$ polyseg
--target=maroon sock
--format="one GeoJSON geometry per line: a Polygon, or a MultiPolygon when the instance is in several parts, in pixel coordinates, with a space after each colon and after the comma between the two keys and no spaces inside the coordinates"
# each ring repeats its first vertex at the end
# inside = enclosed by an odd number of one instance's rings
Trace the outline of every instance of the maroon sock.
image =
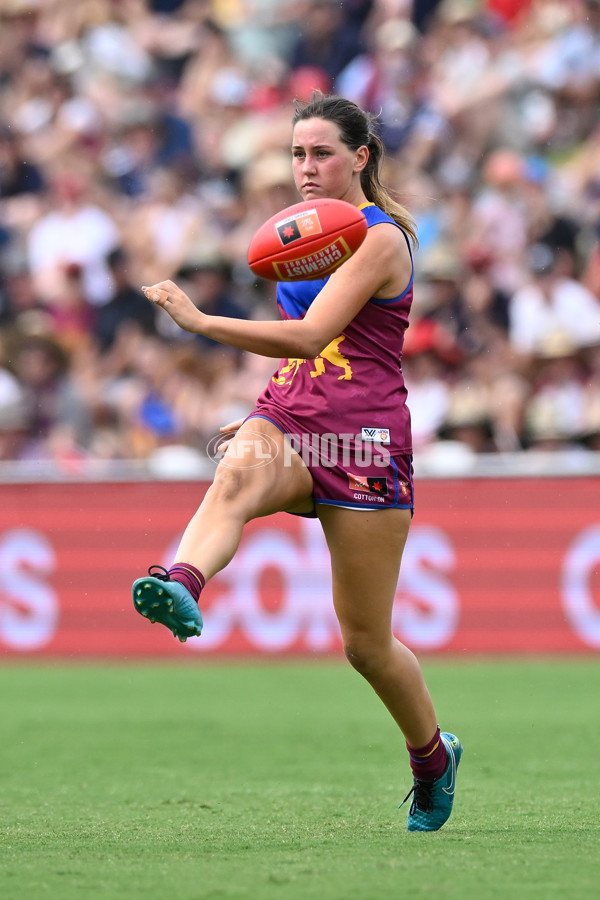
{"type": "Polygon", "coordinates": [[[410,763],[413,774],[418,780],[433,781],[443,776],[448,764],[448,754],[445,746],[440,736],[439,726],[434,736],[428,744],[420,748],[414,748],[406,744],[410,759],[410,763]]]}
{"type": "Polygon", "coordinates": [[[196,602],[199,600],[200,594],[205,585],[205,578],[199,570],[189,563],[181,563],[177,562],[167,571],[171,579],[180,583],[188,590],[196,602]]]}

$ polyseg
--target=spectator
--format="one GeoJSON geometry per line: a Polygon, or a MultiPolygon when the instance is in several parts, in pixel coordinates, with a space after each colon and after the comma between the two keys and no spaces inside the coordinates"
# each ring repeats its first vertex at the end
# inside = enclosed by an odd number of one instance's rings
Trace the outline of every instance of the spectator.
{"type": "Polygon", "coordinates": [[[107,255],[118,246],[120,237],[117,225],[113,217],[90,199],[91,186],[82,175],[72,172],[56,173],[51,183],[50,205],[47,211],[31,228],[27,245],[28,260],[37,293],[49,304],[53,303],[64,289],[66,268],[70,263],[81,267],[84,293],[87,301],[94,306],[101,306],[109,300],[114,287],[106,261],[107,255]]]}
{"type": "Polygon", "coordinates": [[[413,323],[407,332],[403,355],[403,369],[406,381],[411,397],[411,423],[414,447],[417,452],[434,441],[446,417],[448,410],[452,372],[460,358],[452,344],[450,338],[438,324],[430,319],[424,318],[413,323]]]}
{"type": "Polygon", "coordinates": [[[69,367],[69,357],[59,342],[50,337],[42,335],[24,335],[17,338],[16,346],[12,355],[14,373],[23,389],[24,405],[28,419],[27,445],[22,455],[27,458],[42,459],[52,459],[58,448],[62,456],[70,454],[80,456],[91,435],[92,419],[82,391],[69,367]],[[55,435],[60,437],[60,448],[54,442],[55,435]]]}
{"type": "Polygon", "coordinates": [[[525,167],[522,155],[510,149],[493,150],[485,159],[481,168],[481,180],[472,194],[466,234],[461,238],[465,254],[488,259],[488,274],[496,287],[513,292],[522,282],[523,257],[527,244],[527,212],[523,200],[523,182],[525,167]]]}
{"type": "Polygon", "coordinates": [[[101,354],[111,349],[120,330],[127,323],[132,323],[143,332],[147,334],[156,333],[156,310],[146,299],[139,288],[132,283],[128,254],[120,247],[112,251],[107,258],[107,263],[111,273],[114,290],[110,300],[97,311],[94,327],[94,332],[101,354]]]}
{"type": "Polygon", "coordinates": [[[526,406],[524,425],[524,437],[527,447],[538,449],[555,449],[577,445],[580,435],[584,432],[585,370],[576,345],[563,333],[555,332],[546,336],[540,343],[534,363],[533,380],[533,393],[526,406]]]}
{"type": "Polygon", "coordinates": [[[336,0],[304,0],[304,16],[296,39],[290,53],[290,64],[293,69],[305,66],[316,67],[326,72],[330,79],[331,86],[344,67],[365,48],[360,29],[355,22],[344,17],[343,8],[336,0]]]}
{"type": "Polygon", "coordinates": [[[209,221],[188,179],[175,170],[161,168],[152,174],[144,194],[136,202],[128,217],[127,227],[122,230],[123,243],[132,260],[133,269],[149,278],[173,276],[190,252],[194,245],[210,239],[209,221]]]}
{"type": "Polygon", "coordinates": [[[520,354],[535,355],[546,342],[557,334],[566,336],[577,348],[593,345],[600,341],[600,303],[596,297],[573,278],[565,277],[556,272],[556,256],[547,244],[534,244],[528,254],[530,280],[512,296],[509,309],[511,346],[520,354]]]}
{"type": "Polygon", "coordinates": [[[48,308],[48,329],[60,346],[69,354],[75,355],[85,349],[89,344],[94,327],[95,319],[95,309],[87,302],[84,290],[82,269],[77,263],[70,263],[65,266],[64,273],[64,285],[61,293],[48,308]]]}
{"type": "Polygon", "coordinates": [[[402,158],[416,170],[427,169],[440,142],[447,133],[446,119],[430,104],[422,83],[423,77],[418,32],[408,19],[397,18],[386,21],[379,25],[373,36],[371,52],[356,56],[336,79],[336,92],[353,100],[381,118],[380,136],[389,151],[395,153],[402,150],[402,158]]]}
{"type": "Polygon", "coordinates": [[[462,293],[462,282],[464,268],[455,251],[449,246],[438,243],[424,254],[418,269],[428,289],[426,307],[423,311],[424,317],[439,324],[453,343],[460,346],[466,334],[467,324],[466,311],[462,293]]]}
{"type": "Polygon", "coordinates": [[[4,123],[0,128],[0,198],[5,199],[30,194],[38,194],[44,189],[44,179],[41,168],[31,161],[24,158],[24,146],[21,136],[4,123]]]}
{"type": "MultiPolygon", "coordinates": [[[[192,262],[179,271],[177,278],[188,286],[189,292],[201,310],[211,315],[220,315],[235,318],[248,318],[247,310],[234,298],[231,276],[231,269],[226,260],[218,255],[209,256],[194,263],[192,262]]],[[[232,349],[204,337],[197,335],[195,341],[201,349],[202,353],[213,352],[226,353],[232,349]]],[[[234,350],[234,355],[240,355],[234,350]]]]}

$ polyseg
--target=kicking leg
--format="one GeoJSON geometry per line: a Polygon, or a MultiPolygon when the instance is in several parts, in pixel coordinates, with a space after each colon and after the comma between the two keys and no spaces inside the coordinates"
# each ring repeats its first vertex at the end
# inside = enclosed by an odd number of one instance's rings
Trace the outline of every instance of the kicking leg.
{"type": "Polygon", "coordinates": [[[240,543],[243,527],[251,519],[288,509],[304,513],[312,509],[312,477],[300,457],[287,443],[281,431],[266,419],[253,418],[243,424],[232,439],[201,505],[187,526],[175,557],[176,563],[168,572],[153,571],[161,567],[151,567],[149,575],[134,581],[133,598],[136,610],[151,621],[157,621],[166,626],[181,640],[201,633],[203,622],[197,603],[205,581],[222,569],[231,561],[240,543]]]}
{"type": "Polygon", "coordinates": [[[299,455],[290,447],[281,431],[266,419],[254,417],[245,422],[231,441],[200,507],[187,526],[176,554],[176,559],[190,563],[197,567],[207,580],[227,565],[233,557],[241,539],[243,527],[248,521],[283,510],[312,511],[312,476],[299,455]]]}

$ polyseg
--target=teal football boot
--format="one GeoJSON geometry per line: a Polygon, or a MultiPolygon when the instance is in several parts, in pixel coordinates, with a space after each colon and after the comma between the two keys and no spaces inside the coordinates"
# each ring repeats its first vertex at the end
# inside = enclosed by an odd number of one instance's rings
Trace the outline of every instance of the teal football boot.
{"type": "Polygon", "coordinates": [[[180,583],[170,579],[167,570],[159,566],[150,566],[148,576],[137,579],[133,584],[132,591],[134,607],[138,613],[147,618],[153,623],[158,622],[168,628],[180,641],[185,642],[188,637],[201,635],[203,620],[197,603],[187,589],[180,583]],[[152,570],[160,570],[158,574],[152,570]]]}
{"type": "Polygon", "coordinates": [[[434,781],[426,781],[415,778],[413,786],[400,806],[403,806],[412,794],[413,798],[408,814],[407,825],[408,831],[436,831],[440,829],[451,815],[454,800],[457,769],[461,759],[463,751],[462,744],[454,734],[443,732],[440,736],[446,748],[448,755],[448,765],[443,775],[434,781]]]}

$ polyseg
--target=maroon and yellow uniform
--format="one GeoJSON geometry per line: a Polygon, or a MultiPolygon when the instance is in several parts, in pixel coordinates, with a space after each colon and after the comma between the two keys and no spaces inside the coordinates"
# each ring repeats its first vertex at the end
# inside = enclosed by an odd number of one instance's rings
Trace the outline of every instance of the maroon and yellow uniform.
{"type": "MultiPolygon", "coordinates": [[[[401,355],[413,293],[413,275],[400,296],[384,300],[370,299],[343,331],[314,359],[291,358],[283,359],[251,415],[268,419],[285,433],[292,447],[301,454],[313,477],[315,502],[355,508],[413,508],[410,413],[406,403],[407,393],[401,366],[401,355]]],[[[278,283],[277,302],[282,319],[302,319],[326,280],[278,283]]],[[[362,207],[369,227],[383,222],[396,223],[373,203],[362,207]]]]}

